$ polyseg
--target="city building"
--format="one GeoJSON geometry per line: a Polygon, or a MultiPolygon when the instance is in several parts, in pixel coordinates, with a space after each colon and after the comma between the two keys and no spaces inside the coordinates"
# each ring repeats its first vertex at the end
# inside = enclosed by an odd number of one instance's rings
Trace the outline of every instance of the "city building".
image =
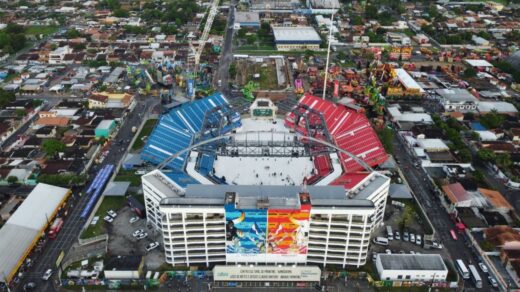
{"type": "Polygon", "coordinates": [[[166,198],[161,200],[160,207],[166,261],[174,265],[202,265],[209,266],[216,263],[241,264],[289,264],[302,263],[331,264],[343,266],[360,266],[365,264],[373,225],[376,212],[374,204],[360,193],[356,196],[346,196],[343,188],[339,186],[277,186],[189,185],[184,196],[166,198]]]}
{"type": "Polygon", "coordinates": [[[144,257],[135,255],[126,255],[124,256],[113,256],[105,259],[104,264],[104,274],[106,279],[139,279],[142,273],[144,265],[144,257]]]}
{"type": "Polygon", "coordinates": [[[321,15],[333,14],[337,13],[338,9],[339,9],[340,5],[338,0],[306,0],[306,6],[310,9],[312,14],[323,14],[321,15]]]}
{"type": "Polygon", "coordinates": [[[73,49],[67,45],[65,46],[56,48],[56,49],[49,53],[49,58],[48,60],[49,64],[62,64],[66,55],[72,53],[73,49]]]}
{"type": "Polygon", "coordinates": [[[441,103],[446,111],[450,112],[454,111],[465,112],[474,112],[477,108],[478,99],[465,89],[457,88],[451,88],[447,89],[438,89],[434,91],[440,96],[441,103]]]}
{"type": "Polygon", "coordinates": [[[319,35],[314,28],[306,26],[307,27],[280,27],[276,26],[272,28],[274,33],[276,48],[281,51],[300,50],[318,50],[322,41],[319,35]]]}
{"type": "Polygon", "coordinates": [[[392,280],[432,282],[439,281],[445,281],[447,278],[448,270],[442,258],[439,254],[378,254],[375,263],[379,276],[381,280],[392,280]]]}

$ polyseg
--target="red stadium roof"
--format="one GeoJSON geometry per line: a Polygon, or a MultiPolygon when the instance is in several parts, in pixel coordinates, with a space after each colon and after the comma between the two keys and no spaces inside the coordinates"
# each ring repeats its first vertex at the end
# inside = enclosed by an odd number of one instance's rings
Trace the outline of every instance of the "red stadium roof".
{"type": "MultiPolygon", "coordinates": [[[[299,104],[303,104],[316,111],[322,113],[325,122],[334,142],[338,147],[355,155],[372,167],[374,167],[382,163],[387,159],[387,155],[378,137],[364,113],[308,94],[306,94],[300,99],[299,104]]],[[[340,154],[341,162],[345,173],[356,173],[365,169],[347,155],[340,154]]],[[[291,127],[294,120],[294,115],[290,112],[286,118],[286,125],[291,127]]],[[[342,180],[340,178],[336,181],[342,180]]]]}

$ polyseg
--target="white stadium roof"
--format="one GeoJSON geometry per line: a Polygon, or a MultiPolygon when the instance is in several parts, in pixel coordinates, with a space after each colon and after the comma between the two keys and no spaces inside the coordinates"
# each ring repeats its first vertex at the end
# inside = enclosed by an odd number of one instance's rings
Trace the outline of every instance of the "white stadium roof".
{"type": "Polygon", "coordinates": [[[52,218],[60,205],[69,194],[69,190],[67,189],[46,184],[39,183],[31,192],[12,216],[0,230],[0,275],[2,278],[0,281],[11,280],[20,262],[24,260],[24,256],[29,252],[40,233],[47,225],[50,218],[52,218]]]}

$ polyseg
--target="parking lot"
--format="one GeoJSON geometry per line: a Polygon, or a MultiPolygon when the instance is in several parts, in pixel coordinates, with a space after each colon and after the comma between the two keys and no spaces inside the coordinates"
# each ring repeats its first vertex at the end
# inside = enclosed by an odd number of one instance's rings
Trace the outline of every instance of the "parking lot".
{"type": "Polygon", "coordinates": [[[406,206],[398,206],[388,203],[385,210],[385,225],[379,229],[376,237],[381,237],[388,238],[387,231],[387,226],[391,226],[394,238],[393,240],[388,240],[388,245],[372,244],[371,247],[372,252],[383,253],[389,250],[393,253],[442,253],[442,251],[438,249],[424,249],[424,235],[428,234],[427,230],[424,226],[425,223],[417,212],[413,201],[409,202],[406,202],[406,206]],[[416,240],[418,234],[421,236],[421,244],[410,241],[413,233],[416,240]],[[407,241],[404,235],[406,231],[408,234],[408,239],[407,241]],[[397,238],[397,232],[399,232],[399,238],[397,238]]]}
{"type": "Polygon", "coordinates": [[[148,270],[152,270],[157,269],[160,265],[164,263],[163,242],[161,234],[154,229],[149,229],[146,225],[146,220],[141,219],[133,223],[129,223],[130,219],[137,215],[126,205],[119,210],[115,210],[118,214],[112,223],[107,223],[106,225],[109,236],[108,253],[112,255],[145,255],[145,265],[148,270]],[[148,234],[146,238],[140,239],[135,238],[133,234],[137,229],[141,229],[148,234]],[[146,246],[155,241],[159,242],[160,246],[149,252],[146,251],[146,246]]]}

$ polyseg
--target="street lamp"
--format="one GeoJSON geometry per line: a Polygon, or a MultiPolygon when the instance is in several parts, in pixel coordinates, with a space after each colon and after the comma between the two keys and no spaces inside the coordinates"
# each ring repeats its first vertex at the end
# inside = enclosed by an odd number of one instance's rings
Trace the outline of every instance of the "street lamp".
{"type": "Polygon", "coordinates": [[[331,13],[331,14],[329,30],[328,44],[327,53],[326,63],[325,72],[324,82],[323,86],[323,90],[322,99],[325,99],[326,94],[328,74],[329,61],[330,57],[330,52],[331,44],[332,32],[333,22],[334,12],[331,13]]]}

